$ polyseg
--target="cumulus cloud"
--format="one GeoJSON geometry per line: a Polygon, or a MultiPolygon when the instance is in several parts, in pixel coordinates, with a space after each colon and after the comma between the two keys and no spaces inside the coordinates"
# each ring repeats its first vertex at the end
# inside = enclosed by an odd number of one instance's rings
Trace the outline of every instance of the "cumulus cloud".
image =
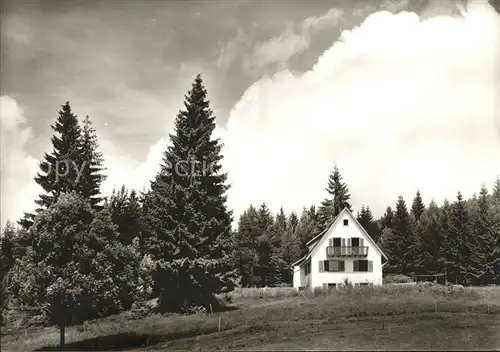
{"type": "Polygon", "coordinates": [[[326,29],[337,25],[342,18],[343,10],[335,8],[332,8],[326,13],[320,16],[314,16],[306,19],[298,24],[287,26],[284,32],[279,35],[261,43],[256,44],[253,48],[253,52],[244,61],[244,67],[248,70],[252,71],[271,64],[277,64],[279,68],[284,68],[288,60],[294,56],[304,52],[309,47],[311,38],[317,31],[326,29]]]}
{"type": "Polygon", "coordinates": [[[490,185],[500,170],[500,137],[496,109],[499,81],[495,68],[500,59],[495,49],[498,42],[499,17],[486,2],[474,2],[459,16],[441,16],[423,20],[413,13],[403,12],[396,14],[384,11],[370,15],[359,27],[343,32],[340,39],[322,54],[310,71],[296,76],[286,70],[255,82],[232,109],[224,134],[225,148],[225,165],[232,187],[228,200],[237,215],[249,205],[266,201],[275,212],[281,205],[288,211],[319,203],[324,197],[327,178],[336,162],[351,190],[354,207],[369,204],[378,215],[401,194],[410,202],[418,187],[426,200],[454,199],[458,188],[468,197],[484,182],[490,185]]]}
{"type": "MultiPolygon", "coordinates": [[[[251,204],[258,204],[264,201],[276,212],[282,205],[287,212],[321,202],[324,197],[327,178],[336,162],[350,188],[354,207],[368,203],[377,216],[401,194],[410,202],[418,187],[427,203],[432,198],[440,202],[445,198],[453,199],[459,188],[466,197],[477,191],[482,181],[490,185],[500,170],[500,123],[497,109],[499,80],[496,64],[500,59],[496,50],[499,36],[499,17],[486,2],[474,2],[459,16],[442,15],[424,20],[414,13],[402,12],[395,14],[384,11],[370,15],[359,27],[347,31],[322,54],[310,70],[302,74],[293,74],[286,70],[261,79],[250,86],[233,108],[226,126],[214,131],[224,144],[223,170],[229,173],[230,190],[227,203],[237,216],[251,204]]],[[[29,208],[32,202],[21,204],[27,197],[20,193],[36,195],[31,188],[35,161],[22,150],[30,132],[22,127],[22,112],[12,99],[2,97],[2,220],[29,208]],[[6,147],[12,156],[4,158],[6,147]]],[[[159,170],[159,164],[169,139],[164,138],[152,146],[145,161],[141,163],[120,151],[104,137],[100,146],[106,158],[108,179],[103,188],[104,193],[109,193],[113,187],[123,185],[142,190],[159,170]]],[[[316,18],[302,23],[318,23],[316,18]]]]}
{"type": "Polygon", "coordinates": [[[164,151],[166,150],[167,142],[166,138],[162,138],[150,147],[146,159],[142,163],[117,149],[113,143],[106,139],[100,141],[100,147],[104,155],[104,163],[106,167],[106,172],[107,178],[102,186],[101,191],[104,195],[109,195],[114,189],[119,188],[123,185],[130,189],[142,191],[148,189],[151,181],[160,170],[160,165],[164,151]]]}
{"type": "Polygon", "coordinates": [[[24,126],[25,122],[23,111],[14,99],[8,96],[0,96],[1,146],[1,168],[0,172],[1,194],[1,225],[2,229],[7,220],[17,221],[24,211],[32,211],[36,208],[33,199],[37,196],[40,191],[39,186],[33,182],[33,178],[36,174],[38,167],[38,161],[25,151],[25,146],[32,133],[30,128],[24,126]]]}

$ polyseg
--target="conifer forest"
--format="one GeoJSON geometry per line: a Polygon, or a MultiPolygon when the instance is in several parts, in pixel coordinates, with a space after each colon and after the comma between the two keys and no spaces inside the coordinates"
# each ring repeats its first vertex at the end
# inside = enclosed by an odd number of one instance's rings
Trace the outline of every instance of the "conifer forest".
{"type": "Polygon", "coordinates": [[[346,207],[354,213],[358,221],[390,258],[383,274],[399,274],[413,277],[446,273],[447,282],[468,286],[500,285],[500,176],[493,185],[477,185],[477,192],[466,200],[458,190],[454,199],[437,199],[426,204],[417,188],[413,199],[406,199],[394,193],[394,204],[388,204],[384,216],[374,218],[369,203],[355,210],[351,204],[351,190],[333,159],[331,175],[325,175],[326,198],[319,204],[304,204],[303,211],[287,213],[282,209],[274,215],[265,203],[251,204],[237,220],[226,205],[227,175],[221,172],[222,143],[213,137],[215,118],[210,106],[207,90],[199,74],[195,79],[175,120],[175,133],[171,134],[156,175],[145,192],[120,187],[108,195],[100,193],[100,187],[107,174],[91,115],[80,120],[67,101],[62,105],[52,125],[51,149],[47,150],[34,181],[44,189],[36,201],[37,209],[6,225],[1,236],[2,308],[27,310],[33,315],[61,329],[61,344],[64,344],[65,328],[88,320],[142,307],[151,299],[157,298],[159,312],[189,313],[202,308],[215,310],[219,303],[215,296],[242,287],[271,287],[292,285],[292,263],[307,253],[307,242],[324,230],[336,215],[346,207]]]}

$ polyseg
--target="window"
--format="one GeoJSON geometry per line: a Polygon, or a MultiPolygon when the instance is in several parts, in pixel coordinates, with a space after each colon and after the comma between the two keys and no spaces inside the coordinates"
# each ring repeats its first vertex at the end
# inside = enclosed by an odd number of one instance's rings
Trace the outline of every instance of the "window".
{"type": "Polygon", "coordinates": [[[328,283],[328,288],[336,288],[336,283],[328,283]]]}
{"type": "Polygon", "coordinates": [[[369,270],[369,261],[367,260],[355,260],[353,263],[353,268],[355,272],[368,272],[369,270]]]}
{"type": "Polygon", "coordinates": [[[351,246],[354,247],[359,247],[360,243],[360,239],[358,238],[351,238],[351,246]]]}
{"type": "Polygon", "coordinates": [[[307,264],[306,262],[305,269],[305,275],[309,275],[310,271],[310,262],[308,262],[307,264]]]}
{"type": "Polygon", "coordinates": [[[343,222],[343,224],[344,226],[348,226],[348,219],[344,219],[343,222]]]}
{"type": "Polygon", "coordinates": [[[341,238],[333,238],[333,246],[336,247],[340,247],[341,245],[341,238]]]}
{"type": "Polygon", "coordinates": [[[368,283],[367,282],[363,282],[363,283],[358,284],[361,286],[368,286],[368,283]]]}
{"type": "Polygon", "coordinates": [[[344,272],[345,270],[345,262],[342,260],[325,260],[323,265],[325,273],[326,272],[344,272]]]}

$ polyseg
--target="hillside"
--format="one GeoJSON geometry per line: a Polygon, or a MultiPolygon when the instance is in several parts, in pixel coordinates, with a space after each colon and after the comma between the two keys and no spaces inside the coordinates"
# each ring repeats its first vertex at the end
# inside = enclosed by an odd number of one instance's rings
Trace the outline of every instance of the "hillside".
{"type": "MultiPolygon", "coordinates": [[[[470,288],[455,290],[441,286],[426,287],[421,285],[345,289],[329,293],[320,291],[295,293],[289,289],[270,289],[266,291],[253,289],[235,291],[230,296],[233,302],[227,311],[221,313],[165,316],[153,315],[140,319],[132,319],[128,313],[68,328],[66,350],[149,350],[166,349],[170,350],[271,349],[328,349],[332,350],[349,349],[422,349],[426,350],[475,349],[500,349],[500,287],[470,288]]],[[[11,351],[45,349],[58,343],[58,331],[54,328],[32,330],[25,334],[9,334],[2,337],[2,349],[11,351]]]]}

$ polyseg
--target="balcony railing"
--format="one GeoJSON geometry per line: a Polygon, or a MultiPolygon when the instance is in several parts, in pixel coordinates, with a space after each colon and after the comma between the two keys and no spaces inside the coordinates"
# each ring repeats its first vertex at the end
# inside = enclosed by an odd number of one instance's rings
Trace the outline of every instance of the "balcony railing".
{"type": "Polygon", "coordinates": [[[328,246],[327,249],[327,256],[360,256],[364,257],[368,255],[368,247],[366,246],[357,247],[349,246],[328,246]]]}

